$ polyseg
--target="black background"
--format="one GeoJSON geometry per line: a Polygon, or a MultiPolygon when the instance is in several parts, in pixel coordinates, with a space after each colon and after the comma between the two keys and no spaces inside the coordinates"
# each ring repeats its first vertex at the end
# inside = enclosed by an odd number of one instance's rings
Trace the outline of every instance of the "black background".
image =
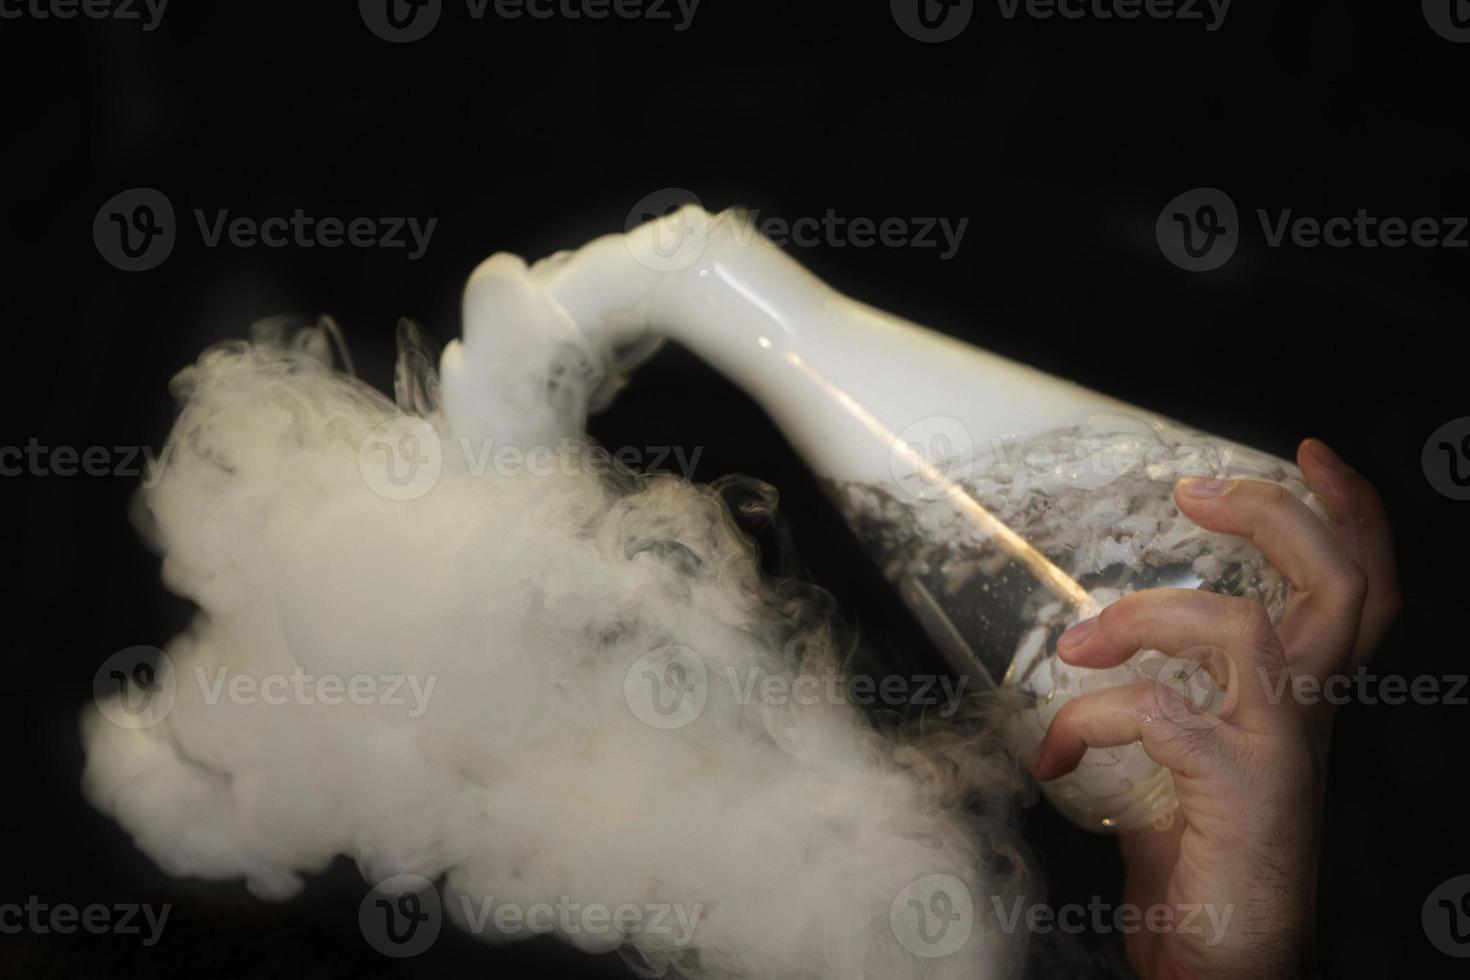
{"type": "MultiPolygon", "coordinates": [[[[1466,414],[1465,250],[1268,247],[1254,213],[1449,217],[1469,213],[1464,85],[1470,50],[1436,36],[1415,3],[1235,3],[1218,32],[1198,21],[1007,19],[985,2],[959,39],[923,45],[902,33],[885,3],[704,0],[687,31],[666,20],[473,20],[453,1],[428,39],[395,46],[367,31],[353,3],[173,3],[154,32],[126,22],[0,20],[0,79],[4,86],[0,310],[6,328],[3,439],[5,445],[161,447],[173,409],[167,380],[201,350],[268,314],[335,315],[368,381],[390,386],[394,320],[413,316],[441,344],[458,333],[458,288],[479,259],[503,249],[535,258],[622,227],[637,200],[661,188],[689,187],[712,209],[743,204],[771,217],[969,217],[961,249],[950,262],[928,248],[794,247],[794,254],[845,293],[1197,426],[1288,456],[1302,435],[1320,435],[1379,485],[1396,524],[1408,611],[1376,663],[1385,674],[1464,674],[1466,508],[1432,489],[1419,462],[1423,443],[1440,424],[1466,414]],[[262,218],[299,208],[313,215],[439,217],[425,258],[385,249],[204,248],[192,209],[262,218]],[[1223,188],[1241,209],[1242,244],[1226,267],[1192,275],[1167,263],[1154,240],[1154,219],[1174,195],[1201,185],[1223,188]],[[159,269],[125,274],[98,256],[91,223],[104,200],[135,185],[162,189],[181,215],[178,247],[159,269]]],[[[128,478],[0,478],[7,529],[9,723],[0,901],[172,901],[176,907],[159,947],[141,950],[135,937],[0,937],[0,966],[28,975],[433,976],[622,975],[616,958],[584,958],[548,940],[493,949],[450,934],[415,961],[389,962],[366,947],[355,926],[362,881],[344,861],[281,907],[255,901],[240,886],[169,880],[80,798],[76,718],[101,659],[131,644],[162,645],[188,617],[127,521],[128,478]]],[[[1329,975],[1396,975],[1421,956],[1420,975],[1447,975],[1457,964],[1427,944],[1419,908],[1435,884],[1470,870],[1459,790],[1467,706],[1350,705],[1340,715],[1333,761],[1321,895],[1321,956],[1329,975]]],[[[914,627],[773,426],[750,400],[682,350],[664,350],[591,430],[605,445],[702,447],[697,479],[743,472],[777,485],[799,559],[873,645],[921,646],[914,627]]],[[[1111,842],[1072,829],[1041,806],[1027,828],[1059,902],[1117,894],[1119,867],[1111,842]]]]}

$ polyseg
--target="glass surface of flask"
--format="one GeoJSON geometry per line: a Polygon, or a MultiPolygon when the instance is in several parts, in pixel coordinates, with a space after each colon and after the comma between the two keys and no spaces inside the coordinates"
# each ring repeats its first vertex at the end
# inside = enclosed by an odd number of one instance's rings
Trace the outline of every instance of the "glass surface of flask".
{"type": "MultiPolygon", "coordinates": [[[[827,286],[734,214],[711,215],[692,207],[528,266],[513,256],[497,255],[478,268],[465,290],[464,338],[446,348],[441,369],[445,410],[458,434],[485,436],[516,382],[496,368],[524,352],[527,337],[553,338],[565,355],[563,369],[582,372],[595,393],[572,413],[604,404],[633,368],[665,338],[681,343],[749,393],[769,414],[817,475],[848,522],[957,672],[1017,694],[1008,732],[1022,758],[1029,759],[1061,705],[1087,691],[1143,681],[1168,684],[1197,704],[1218,701],[1223,692],[1201,663],[1146,651],[1110,670],[1071,668],[1054,655],[1060,632],[1131,592],[1152,587],[1197,588],[1258,599],[1279,620],[1288,585],[1248,541],[1203,530],[1179,512],[1171,497],[1176,481],[1187,476],[1272,480],[1316,506],[1296,466],[982,350],[846,297],[827,286]]],[[[1133,829],[1167,821],[1177,805],[1170,775],[1135,745],[1089,750],[1077,771],[1043,786],[1052,803],[1079,825],[1101,831],[1133,829]]]]}

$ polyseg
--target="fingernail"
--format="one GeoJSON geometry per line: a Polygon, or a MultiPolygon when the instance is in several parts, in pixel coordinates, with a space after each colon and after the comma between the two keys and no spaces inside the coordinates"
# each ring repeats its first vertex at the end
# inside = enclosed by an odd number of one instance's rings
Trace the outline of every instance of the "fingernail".
{"type": "Polygon", "coordinates": [[[1225,479],[1210,479],[1199,477],[1191,477],[1180,481],[1179,487],[1183,494],[1191,498],[1204,499],[1221,496],[1234,486],[1236,481],[1225,479]]]}
{"type": "Polygon", "coordinates": [[[1305,453],[1316,463],[1326,468],[1337,471],[1342,471],[1347,469],[1346,465],[1336,453],[1322,441],[1318,439],[1312,438],[1305,441],[1304,448],[1305,453]]]}
{"type": "Polygon", "coordinates": [[[1094,630],[1097,622],[1097,616],[1079,622],[1068,629],[1058,638],[1058,647],[1074,648],[1081,645],[1094,630]]]}

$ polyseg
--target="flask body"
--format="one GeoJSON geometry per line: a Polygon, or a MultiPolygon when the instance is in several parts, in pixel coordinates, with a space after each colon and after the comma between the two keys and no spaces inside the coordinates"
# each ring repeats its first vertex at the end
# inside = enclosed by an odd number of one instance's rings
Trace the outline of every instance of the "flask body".
{"type": "MultiPolygon", "coordinates": [[[[1188,476],[1274,480],[1311,502],[1298,469],[1288,462],[1201,432],[868,306],[836,292],[735,217],[687,209],[621,235],[610,236],[526,268],[496,257],[472,277],[466,296],[466,344],[485,346],[500,307],[547,318],[547,333],[580,338],[579,362],[598,365],[599,403],[658,336],[687,347],[756,398],[811,467],[849,523],[956,672],[1016,695],[1007,727],[1021,758],[1030,758],[1060,706],[1089,690],[1144,681],[1170,684],[1197,704],[1222,696],[1219,686],[1199,664],[1143,650],[1121,667],[1099,671],[1068,667],[1054,656],[1059,633],[1128,593],[1151,587],[1198,588],[1259,599],[1276,619],[1285,603],[1287,584],[1248,541],[1202,530],[1177,510],[1172,495],[1176,480],[1188,476]]],[[[1133,829],[1166,819],[1176,806],[1169,776],[1136,745],[1089,751],[1077,771],[1044,787],[1048,796],[1072,820],[1098,831],[1133,829]]],[[[450,404],[473,401],[453,346],[446,351],[444,381],[450,404]]]]}

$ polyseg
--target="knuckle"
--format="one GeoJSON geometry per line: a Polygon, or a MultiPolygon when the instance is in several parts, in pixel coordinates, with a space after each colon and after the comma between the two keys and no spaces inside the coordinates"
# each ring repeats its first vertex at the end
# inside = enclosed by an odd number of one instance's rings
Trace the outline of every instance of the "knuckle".
{"type": "Polygon", "coordinates": [[[1157,683],[1149,696],[1150,709],[1145,719],[1156,733],[1170,737],[1176,737],[1185,730],[1195,728],[1196,713],[1194,707],[1185,695],[1167,684],[1157,683]]]}
{"type": "Polygon", "coordinates": [[[1177,768],[1190,759],[1212,758],[1216,754],[1219,737],[1217,726],[1198,716],[1183,695],[1164,685],[1156,685],[1148,697],[1149,708],[1141,725],[1141,739],[1147,752],[1155,761],[1172,768],[1177,768]]]}
{"type": "Polygon", "coordinates": [[[1342,595],[1347,603],[1353,607],[1360,607],[1366,598],[1369,586],[1369,580],[1367,574],[1357,562],[1347,558],[1335,572],[1335,587],[1342,595]]]}
{"type": "Polygon", "coordinates": [[[1061,734],[1069,734],[1078,731],[1082,719],[1085,715],[1086,709],[1082,699],[1075,699],[1064,703],[1054,716],[1050,726],[1050,731],[1061,734]]]}
{"type": "Polygon", "coordinates": [[[1275,508],[1288,505],[1294,502],[1296,498],[1289,490],[1277,483],[1259,482],[1259,488],[1256,492],[1260,503],[1266,508],[1275,508]]]}
{"type": "Polygon", "coordinates": [[[1347,505],[1358,520],[1365,522],[1385,519],[1386,511],[1380,494],[1368,479],[1360,474],[1354,473],[1347,478],[1348,492],[1347,505]]]}
{"type": "Polygon", "coordinates": [[[1165,684],[1154,684],[1140,697],[1140,729],[1145,742],[1167,736],[1175,728],[1172,719],[1176,716],[1176,711],[1184,706],[1182,698],[1165,684]]]}
{"type": "Polygon", "coordinates": [[[1136,621],[1145,593],[1139,592],[1122,598],[1102,609],[1097,618],[1097,631],[1100,638],[1113,638],[1127,633],[1131,623],[1136,621]]]}
{"type": "Polygon", "coordinates": [[[1269,615],[1264,606],[1255,600],[1231,596],[1227,604],[1227,617],[1233,631],[1241,646],[1254,655],[1257,661],[1272,665],[1284,661],[1284,649],[1269,615]]]}
{"type": "Polygon", "coordinates": [[[1252,599],[1231,596],[1226,598],[1224,607],[1226,620],[1236,635],[1249,642],[1261,642],[1275,637],[1275,631],[1265,607],[1258,601],[1252,599]]]}
{"type": "Polygon", "coordinates": [[[1201,595],[1214,595],[1193,589],[1147,588],[1123,597],[1104,608],[1098,616],[1098,629],[1111,639],[1122,640],[1148,629],[1151,623],[1183,611],[1187,612],[1190,604],[1198,601],[1201,595]]]}

